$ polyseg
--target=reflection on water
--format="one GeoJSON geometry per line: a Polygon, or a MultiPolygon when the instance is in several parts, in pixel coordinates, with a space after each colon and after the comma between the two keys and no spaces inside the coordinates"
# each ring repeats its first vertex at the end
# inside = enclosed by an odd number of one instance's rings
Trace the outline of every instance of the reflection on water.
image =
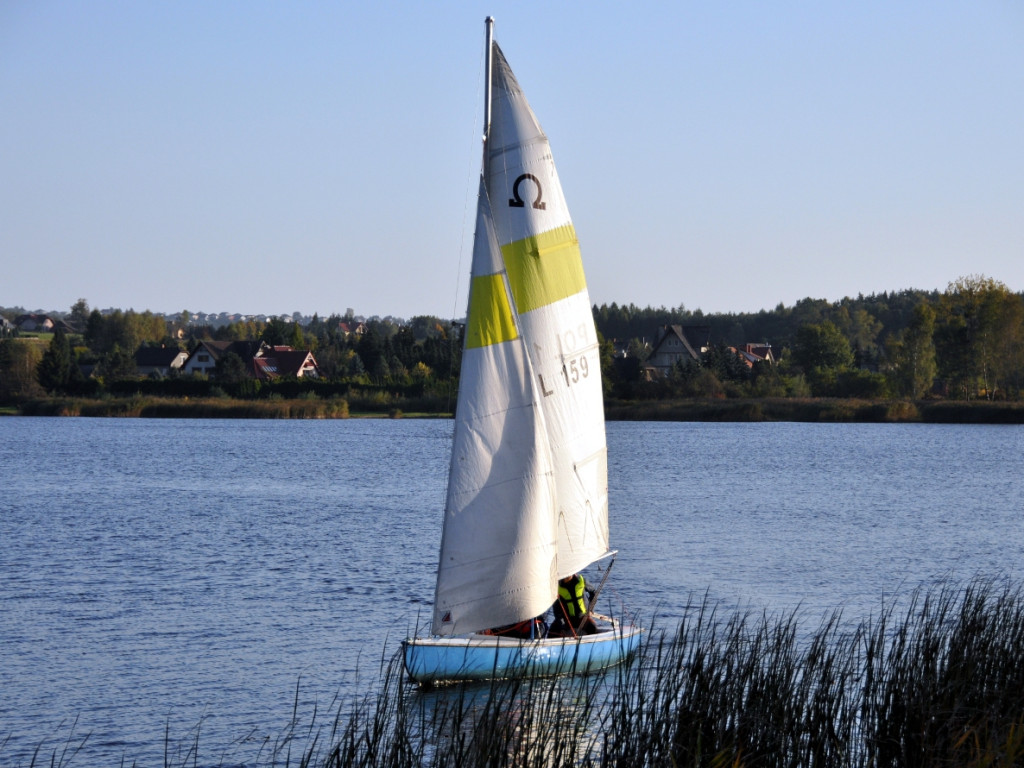
{"type": "Polygon", "coordinates": [[[545,766],[577,764],[585,755],[599,753],[602,742],[602,721],[608,714],[602,706],[613,691],[622,671],[608,671],[586,676],[465,683],[427,688],[411,688],[406,691],[405,702],[420,724],[413,730],[414,740],[428,745],[424,757],[431,758],[433,749],[449,755],[454,752],[469,756],[469,764],[493,764],[494,756],[507,755],[511,764],[545,766]]]}

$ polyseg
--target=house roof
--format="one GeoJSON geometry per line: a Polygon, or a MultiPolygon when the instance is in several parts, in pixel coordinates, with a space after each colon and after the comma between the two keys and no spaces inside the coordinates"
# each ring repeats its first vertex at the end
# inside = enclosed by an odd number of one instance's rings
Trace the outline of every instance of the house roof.
{"type": "Polygon", "coordinates": [[[774,362],[775,357],[770,344],[764,343],[747,343],[745,346],[745,352],[759,359],[774,362]]]}
{"type": "Polygon", "coordinates": [[[737,355],[740,359],[748,368],[752,368],[755,362],[759,361],[761,359],[745,350],[743,350],[730,346],[727,349],[737,355]]]}
{"type": "Polygon", "coordinates": [[[317,365],[310,351],[294,350],[289,347],[275,347],[273,351],[269,351],[261,357],[252,358],[252,370],[256,378],[265,379],[281,376],[300,376],[308,362],[316,369],[317,365]]]}
{"type": "Polygon", "coordinates": [[[53,324],[52,320],[48,315],[35,313],[29,313],[18,316],[14,321],[14,325],[20,327],[28,323],[32,323],[36,327],[41,326],[47,323],[53,324]]]}
{"type": "Polygon", "coordinates": [[[650,357],[656,356],[661,346],[668,340],[674,338],[679,340],[692,358],[699,359],[702,349],[710,345],[710,326],[694,326],[668,325],[663,327],[663,333],[652,350],[650,357]]]}
{"type": "Polygon", "coordinates": [[[673,328],[679,328],[681,333],[691,345],[699,352],[703,349],[709,347],[711,343],[711,330],[710,326],[704,325],[698,326],[673,326],[673,328]]]}
{"type": "Polygon", "coordinates": [[[731,346],[727,348],[738,356],[748,368],[753,368],[755,363],[766,361],[770,363],[774,363],[774,357],[772,353],[770,345],[764,344],[755,344],[747,343],[742,349],[731,346]]]}
{"type": "MultiPolygon", "coordinates": [[[[312,357],[310,351],[289,350],[275,352],[279,368],[284,374],[297,374],[312,357]]],[[[316,361],[312,361],[314,365],[316,361]]]]}
{"type": "Polygon", "coordinates": [[[219,361],[222,356],[229,352],[233,352],[247,362],[259,354],[266,345],[260,341],[211,341],[205,340],[200,342],[192,354],[194,355],[201,349],[205,349],[214,361],[219,361]]]}
{"type": "Polygon", "coordinates": [[[259,357],[251,359],[251,371],[253,376],[258,379],[269,379],[278,377],[280,374],[277,367],[277,362],[276,358],[259,357]]]}
{"type": "Polygon", "coordinates": [[[182,352],[178,349],[173,347],[141,347],[136,352],[134,356],[136,365],[140,367],[169,367],[182,352]]]}

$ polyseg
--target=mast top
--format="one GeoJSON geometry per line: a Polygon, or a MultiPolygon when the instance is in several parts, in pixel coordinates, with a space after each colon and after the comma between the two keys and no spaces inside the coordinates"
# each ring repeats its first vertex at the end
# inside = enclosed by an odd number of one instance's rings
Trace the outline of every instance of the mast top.
{"type": "Polygon", "coordinates": [[[488,16],[485,20],[486,31],[485,70],[485,85],[484,90],[485,106],[485,110],[483,130],[483,139],[485,146],[490,132],[491,116],[491,93],[493,50],[493,34],[494,16],[488,16]]]}

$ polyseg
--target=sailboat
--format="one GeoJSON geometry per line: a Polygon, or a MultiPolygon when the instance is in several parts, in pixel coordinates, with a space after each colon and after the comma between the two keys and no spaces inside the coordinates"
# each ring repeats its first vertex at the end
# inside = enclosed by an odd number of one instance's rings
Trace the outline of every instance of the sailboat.
{"type": "Polygon", "coordinates": [[[413,680],[431,682],[591,672],[620,663],[638,649],[642,628],[593,612],[595,633],[554,637],[533,621],[556,603],[559,581],[615,554],[609,550],[607,458],[598,342],[577,239],[545,135],[493,35],[493,18],[487,17],[484,152],[478,199],[467,318],[433,613],[429,635],[403,640],[404,666],[413,680]],[[491,629],[531,621],[529,637],[510,637],[491,629]]]}

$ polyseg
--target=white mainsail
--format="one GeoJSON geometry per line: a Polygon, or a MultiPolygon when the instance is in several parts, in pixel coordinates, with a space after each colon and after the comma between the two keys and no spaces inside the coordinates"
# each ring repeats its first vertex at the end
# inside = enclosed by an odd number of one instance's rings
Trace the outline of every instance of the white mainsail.
{"type": "Polygon", "coordinates": [[[577,243],[545,137],[498,47],[492,43],[493,19],[488,16],[485,139],[467,321],[431,636],[403,640],[403,664],[411,677],[421,683],[596,672],[622,662],[637,652],[644,629],[594,613],[595,624],[581,635],[530,630],[528,639],[514,626],[506,632],[478,633],[481,629],[504,627],[543,614],[557,598],[557,579],[581,569],[607,553],[607,463],[598,346],[577,243]]]}
{"type": "Polygon", "coordinates": [[[485,183],[493,207],[494,225],[513,299],[513,306],[530,356],[544,414],[553,461],[557,497],[559,577],[571,575],[605,554],[608,549],[607,461],[599,351],[579,246],[553,161],[549,143],[497,43],[492,43],[491,120],[485,148],[485,183]]]}
{"type": "Polygon", "coordinates": [[[475,234],[469,305],[432,628],[434,635],[455,635],[513,623],[544,613],[557,597],[557,579],[579,571],[608,551],[607,462],[600,366],[597,339],[577,240],[545,136],[497,44],[490,44],[489,116],[475,234]]]}
{"type": "Polygon", "coordinates": [[[433,634],[452,635],[513,623],[543,613],[555,600],[556,533],[554,483],[547,433],[529,358],[512,309],[507,280],[495,237],[486,191],[481,180],[474,247],[468,313],[432,627],[433,634]]]}

